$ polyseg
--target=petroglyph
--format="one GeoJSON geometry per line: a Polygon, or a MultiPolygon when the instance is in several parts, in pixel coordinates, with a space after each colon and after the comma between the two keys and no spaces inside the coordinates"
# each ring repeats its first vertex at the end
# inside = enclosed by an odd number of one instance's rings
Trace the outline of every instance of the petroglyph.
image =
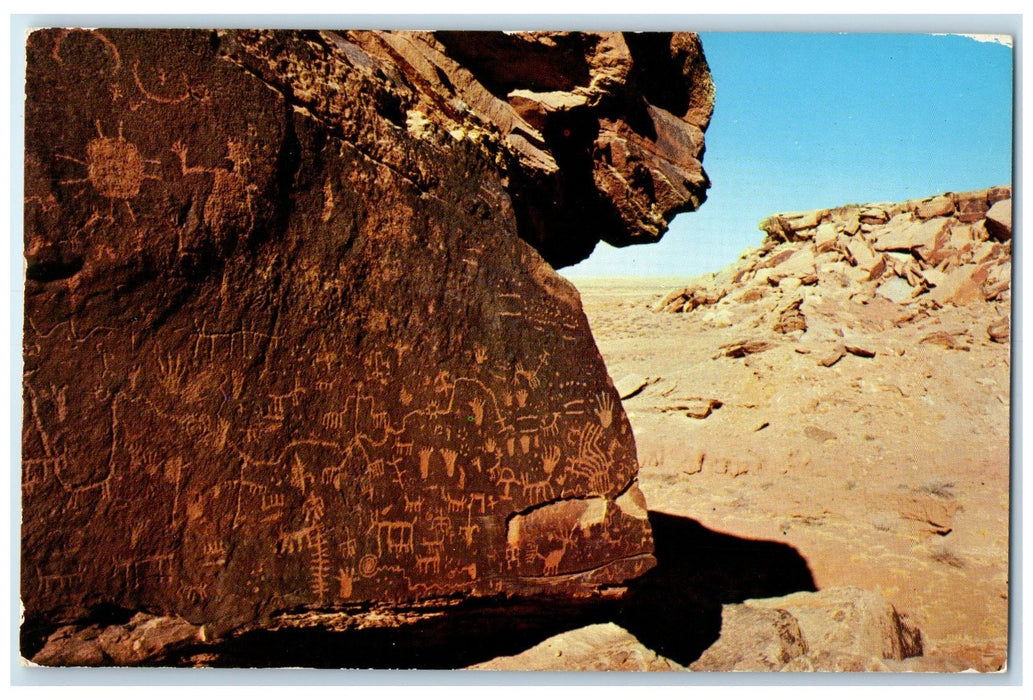
{"type": "MultiPolygon", "coordinates": [[[[142,184],[147,180],[160,181],[160,176],[146,172],[147,165],[160,165],[160,160],[143,159],[136,145],[123,137],[123,122],[119,122],[117,138],[104,135],[100,120],[95,120],[97,136],[87,143],[83,159],[56,153],[57,157],[83,166],[87,169],[84,177],[61,180],[58,185],[73,185],[88,183],[99,194],[108,199],[109,205],[107,220],[114,221],[114,206],[116,199],[122,202],[131,219],[135,224],[136,216],[129,202],[139,194],[142,184]]],[[[100,215],[95,211],[94,216],[100,215]]]]}
{"type": "MultiPolygon", "coordinates": [[[[209,103],[209,95],[205,86],[201,85],[194,86],[190,84],[186,73],[182,71],[178,72],[178,79],[172,80],[165,69],[158,69],[150,82],[154,83],[152,90],[145,86],[140,76],[139,61],[134,61],[131,71],[135,85],[147,101],[153,102],[164,105],[174,105],[193,99],[199,103],[209,103]],[[160,92],[170,93],[172,94],[160,94],[160,92]]],[[[135,112],[142,105],[138,103],[129,108],[135,112]]]]}
{"type": "Polygon", "coordinates": [[[39,275],[26,295],[25,386],[22,450],[23,508],[35,548],[22,553],[27,616],[65,613],[86,600],[245,626],[290,609],[329,609],[344,602],[366,605],[443,594],[591,589],[597,581],[572,575],[548,584],[533,581],[535,569],[594,571],[600,562],[648,552],[648,526],[614,520],[586,557],[548,530],[531,528],[507,548],[507,519],[555,501],[611,492],[634,478],[634,446],[575,298],[519,233],[513,209],[544,193],[507,193],[497,163],[525,167],[494,136],[476,149],[456,150],[388,124],[377,105],[424,98],[421,84],[398,96],[381,73],[340,70],[334,41],[310,41],[293,34],[46,30],[29,39],[26,136],[27,168],[27,252],[60,256],[57,279],[84,258],[77,290],[39,275]],[[54,520],[58,512],[76,524],[75,557],[104,547],[87,580],[74,576],[65,560],[43,561],[66,527],[54,520]],[[311,60],[331,73],[313,71],[301,88],[293,71],[311,60]],[[61,114],[74,115],[61,135],[53,124],[61,114]]]}
{"type": "Polygon", "coordinates": [[[612,423],[614,404],[613,395],[607,392],[601,392],[595,396],[596,407],[594,412],[599,421],[600,425],[603,429],[609,428],[612,423]]]}

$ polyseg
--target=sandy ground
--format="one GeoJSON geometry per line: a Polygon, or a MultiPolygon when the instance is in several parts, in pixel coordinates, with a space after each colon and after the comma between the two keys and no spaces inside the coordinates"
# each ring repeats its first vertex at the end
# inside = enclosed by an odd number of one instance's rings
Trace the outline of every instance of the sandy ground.
{"type": "Polygon", "coordinates": [[[624,401],[637,440],[641,486],[651,510],[695,519],[709,529],[747,539],[772,540],[791,545],[806,559],[818,589],[849,584],[879,591],[922,628],[926,656],[913,664],[914,670],[1000,670],[1007,658],[1009,515],[1009,345],[989,341],[986,325],[1009,312],[1006,303],[983,303],[961,308],[950,306],[900,322],[900,307],[889,302],[828,293],[811,295],[803,307],[808,330],[784,335],[771,329],[778,300],[765,297],[745,302],[733,293],[719,304],[686,313],[659,313],[651,310],[667,293],[689,280],[649,278],[575,280],[599,347],[617,386],[650,382],[642,391],[624,401]],[[819,364],[836,341],[874,354],[874,358],[849,353],[830,367],[819,364]],[[727,357],[727,345],[748,340],[769,341],[769,349],[740,357],[727,357]],[[921,342],[932,334],[954,339],[946,343],[921,342]]]}

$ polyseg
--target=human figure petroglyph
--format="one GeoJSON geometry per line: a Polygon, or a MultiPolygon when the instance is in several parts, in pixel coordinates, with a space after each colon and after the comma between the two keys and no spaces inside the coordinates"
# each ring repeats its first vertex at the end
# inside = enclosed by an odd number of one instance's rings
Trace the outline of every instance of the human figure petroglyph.
{"type": "Polygon", "coordinates": [[[506,545],[505,554],[505,564],[507,569],[512,569],[519,566],[521,558],[521,548],[519,543],[511,543],[506,545]]]}
{"type": "Polygon", "coordinates": [[[302,460],[300,454],[294,452],[294,461],[291,467],[289,483],[306,495],[309,484],[314,481],[314,476],[308,472],[308,468],[302,460]]]}
{"type": "MultiPolygon", "coordinates": [[[[460,527],[460,531],[463,535],[467,546],[470,547],[473,543],[473,537],[480,529],[479,525],[472,522],[472,502],[467,503],[467,520],[466,525],[460,527]]],[[[483,511],[483,504],[482,506],[482,513],[483,511]]]]}
{"type": "Polygon", "coordinates": [[[511,487],[520,483],[516,478],[512,469],[508,467],[500,467],[497,472],[495,479],[496,486],[500,486],[503,490],[500,498],[504,501],[511,500],[511,487]]]}
{"type": "Polygon", "coordinates": [[[340,545],[342,556],[346,558],[350,558],[354,557],[357,551],[357,541],[351,534],[350,528],[344,525],[343,532],[344,530],[343,539],[340,545]]]}
{"type": "Polygon", "coordinates": [[[451,543],[454,538],[453,524],[450,518],[442,513],[428,518],[429,525],[432,532],[436,533],[439,537],[444,539],[451,543]]]}
{"type": "Polygon", "coordinates": [[[350,569],[346,571],[344,568],[339,568],[337,580],[338,582],[338,598],[342,600],[346,600],[350,599],[353,593],[353,588],[355,575],[355,571],[350,569]]]}

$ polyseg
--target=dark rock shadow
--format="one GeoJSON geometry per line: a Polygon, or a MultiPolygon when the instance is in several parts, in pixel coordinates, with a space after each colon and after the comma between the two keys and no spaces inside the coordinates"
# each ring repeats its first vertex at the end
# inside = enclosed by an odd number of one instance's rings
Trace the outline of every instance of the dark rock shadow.
{"type": "MultiPolygon", "coordinates": [[[[155,665],[190,666],[199,665],[228,668],[266,668],[289,667],[335,669],[401,669],[446,670],[459,669],[497,657],[517,654],[557,634],[602,621],[606,618],[606,604],[599,601],[572,601],[568,599],[511,599],[467,601],[443,611],[441,616],[403,624],[397,627],[381,627],[338,631],[317,627],[252,631],[215,644],[199,645],[179,650],[174,655],[156,661],[155,665]]],[[[424,608],[421,615],[433,612],[424,608]]]]}
{"type": "Polygon", "coordinates": [[[489,601],[466,601],[443,612],[441,616],[398,627],[341,631],[313,628],[250,632],[223,642],[186,649],[160,661],[164,665],[203,665],[221,667],[280,667],[394,669],[458,669],[500,656],[517,654],[557,634],[591,624],[612,621],[628,630],[644,645],[684,666],[694,661],[719,638],[722,605],[752,598],[776,597],[793,592],[816,590],[812,574],[804,558],[791,546],[778,542],[745,539],[709,530],[693,519],[650,511],[658,565],[628,585],[626,594],[616,601],[575,601],[568,599],[505,599],[489,601]]]}
{"type": "Polygon", "coordinates": [[[628,585],[628,594],[622,599],[613,621],[631,632],[643,645],[682,665],[690,664],[718,639],[721,627],[721,606],[754,598],[776,597],[799,591],[816,591],[813,576],[806,561],[795,548],[783,543],[741,538],[707,529],[696,520],[650,511],[649,517],[653,530],[657,566],[628,585]]]}

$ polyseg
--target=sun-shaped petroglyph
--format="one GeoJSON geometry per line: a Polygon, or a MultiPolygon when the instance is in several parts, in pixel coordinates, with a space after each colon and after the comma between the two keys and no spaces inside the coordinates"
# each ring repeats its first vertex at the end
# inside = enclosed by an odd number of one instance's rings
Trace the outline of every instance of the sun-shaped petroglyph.
{"type": "MultiPolygon", "coordinates": [[[[131,218],[135,223],[135,216],[129,201],[138,195],[144,180],[160,180],[159,176],[146,173],[147,164],[159,165],[160,161],[143,159],[136,145],[124,138],[120,121],[117,137],[105,136],[99,119],[96,123],[98,136],[86,144],[85,160],[57,153],[57,157],[85,166],[87,172],[85,177],[60,181],[59,185],[73,185],[89,183],[95,191],[109,200],[108,219],[114,219],[115,200],[122,200],[131,218]]],[[[96,211],[94,218],[100,215],[96,211]]]]}

